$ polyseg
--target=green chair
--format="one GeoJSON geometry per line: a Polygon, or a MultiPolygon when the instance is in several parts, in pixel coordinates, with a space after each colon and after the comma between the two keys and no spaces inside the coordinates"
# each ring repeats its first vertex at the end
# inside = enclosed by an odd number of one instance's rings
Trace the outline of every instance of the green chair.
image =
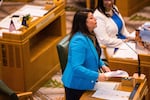
{"type": "Polygon", "coordinates": [[[64,71],[66,66],[68,55],[68,49],[69,39],[70,35],[69,34],[65,36],[57,45],[57,50],[60,63],[60,66],[63,74],[64,71]]]}
{"type": "Polygon", "coordinates": [[[32,93],[33,92],[29,92],[17,93],[12,90],[1,80],[0,81],[0,100],[33,100],[32,93]]]}

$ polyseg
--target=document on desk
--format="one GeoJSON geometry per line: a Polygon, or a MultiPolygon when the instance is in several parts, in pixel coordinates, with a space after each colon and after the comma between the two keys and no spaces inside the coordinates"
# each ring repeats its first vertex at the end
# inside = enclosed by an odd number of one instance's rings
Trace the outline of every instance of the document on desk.
{"type": "Polygon", "coordinates": [[[129,96],[130,96],[131,92],[127,92],[114,89],[120,84],[116,82],[97,82],[95,87],[96,91],[92,96],[93,97],[102,99],[111,100],[128,100],[129,96]]]}
{"type": "Polygon", "coordinates": [[[28,5],[23,6],[21,9],[20,9],[10,15],[6,17],[0,21],[0,27],[2,28],[9,29],[10,24],[11,20],[12,20],[15,26],[16,30],[20,29],[22,26],[22,17],[28,15],[28,14],[32,17],[32,21],[35,19],[37,19],[37,17],[41,17],[42,16],[48,12],[48,10],[44,10],[44,7],[42,6],[28,5]],[[13,16],[18,16],[16,17],[11,17],[13,16]]]}
{"type": "Polygon", "coordinates": [[[136,48],[136,44],[131,42],[125,42],[127,43],[123,43],[115,53],[113,56],[115,58],[126,58],[133,59],[137,60],[136,48]]]}
{"type": "Polygon", "coordinates": [[[28,5],[26,5],[24,6],[13,14],[18,15],[24,16],[28,14],[31,16],[40,17],[41,17],[47,13],[49,11],[44,9],[46,7],[42,6],[28,5]]]}
{"type": "Polygon", "coordinates": [[[132,92],[128,92],[117,90],[112,90],[104,89],[100,89],[96,91],[92,96],[93,97],[102,99],[111,100],[128,100],[131,93],[132,92]]]}
{"type": "Polygon", "coordinates": [[[96,82],[95,87],[94,85],[94,90],[105,89],[112,90],[116,88],[119,84],[118,82],[108,82],[102,81],[104,82],[96,82]]]}

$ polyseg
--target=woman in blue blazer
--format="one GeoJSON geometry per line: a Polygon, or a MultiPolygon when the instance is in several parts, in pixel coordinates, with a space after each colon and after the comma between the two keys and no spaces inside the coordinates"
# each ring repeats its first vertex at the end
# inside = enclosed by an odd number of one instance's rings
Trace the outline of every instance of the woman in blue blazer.
{"type": "Polygon", "coordinates": [[[93,30],[96,26],[96,20],[93,16],[93,12],[90,10],[84,9],[86,10],[83,10],[77,11],[75,15],[74,16],[71,34],[68,50],[68,59],[66,67],[64,72],[62,76],[62,80],[65,88],[66,98],[66,100],[79,100],[79,99],[83,93],[87,90],[89,90],[93,89],[96,82],[97,81],[104,81],[108,78],[102,73],[100,73],[98,72],[99,68],[101,68],[105,71],[110,71],[110,70],[99,57],[99,56],[94,44],[95,44],[95,35],[93,32],[93,30]]]}

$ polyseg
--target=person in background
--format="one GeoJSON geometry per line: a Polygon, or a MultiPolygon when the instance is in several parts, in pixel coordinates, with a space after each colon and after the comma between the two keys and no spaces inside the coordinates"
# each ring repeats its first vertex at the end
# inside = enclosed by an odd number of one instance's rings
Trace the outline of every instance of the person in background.
{"type": "Polygon", "coordinates": [[[91,90],[93,89],[96,82],[99,81],[104,81],[108,79],[108,77],[106,77],[104,73],[99,73],[99,68],[106,72],[110,71],[110,69],[106,66],[105,65],[103,61],[99,58],[98,53],[95,47],[95,35],[93,31],[93,30],[97,25],[96,19],[94,18],[92,10],[86,9],[77,11],[74,16],[71,33],[70,34],[69,44],[68,51],[68,59],[66,67],[62,76],[62,81],[64,85],[65,90],[65,94],[66,100],[79,100],[83,93],[87,90],[91,90]]]}
{"type": "MultiPolygon", "coordinates": [[[[94,30],[96,37],[98,41],[99,45],[105,45],[107,48],[109,56],[110,55],[112,55],[116,50],[116,49],[120,47],[123,42],[126,42],[130,40],[134,40],[134,38],[132,37],[130,37],[130,33],[128,32],[126,28],[125,23],[116,5],[114,0],[98,0],[98,3],[96,8],[94,12],[94,17],[96,18],[97,22],[97,26],[94,30]]],[[[105,59],[103,52],[102,53],[102,59],[105,59]]]]}

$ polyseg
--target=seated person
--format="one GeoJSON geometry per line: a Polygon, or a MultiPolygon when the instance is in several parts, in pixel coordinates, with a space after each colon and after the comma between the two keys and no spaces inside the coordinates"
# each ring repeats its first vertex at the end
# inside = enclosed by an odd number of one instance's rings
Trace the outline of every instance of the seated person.
{"type": "MultiPolygon", "coordinates": [[[[115,4],[115,1],[113,0],[98,0],[98,4],[96,10],[95,8],[94,17],[96,18],[97,22],[97,26],[94,30],[97,39],[100,46],[102,44],[106,46],[108,51],[109,55],[112,55],[116,49],[117,48],[119,48],[123,42],[125,42],[129,40],[134,39],[134,38],[129,37],[129,33],[130,34],[127,30],[125,26],[125,25],[124,21],[115,4]]],[[[102,58],[105,59],[105,57],[102,51],[102,58]]]]}

